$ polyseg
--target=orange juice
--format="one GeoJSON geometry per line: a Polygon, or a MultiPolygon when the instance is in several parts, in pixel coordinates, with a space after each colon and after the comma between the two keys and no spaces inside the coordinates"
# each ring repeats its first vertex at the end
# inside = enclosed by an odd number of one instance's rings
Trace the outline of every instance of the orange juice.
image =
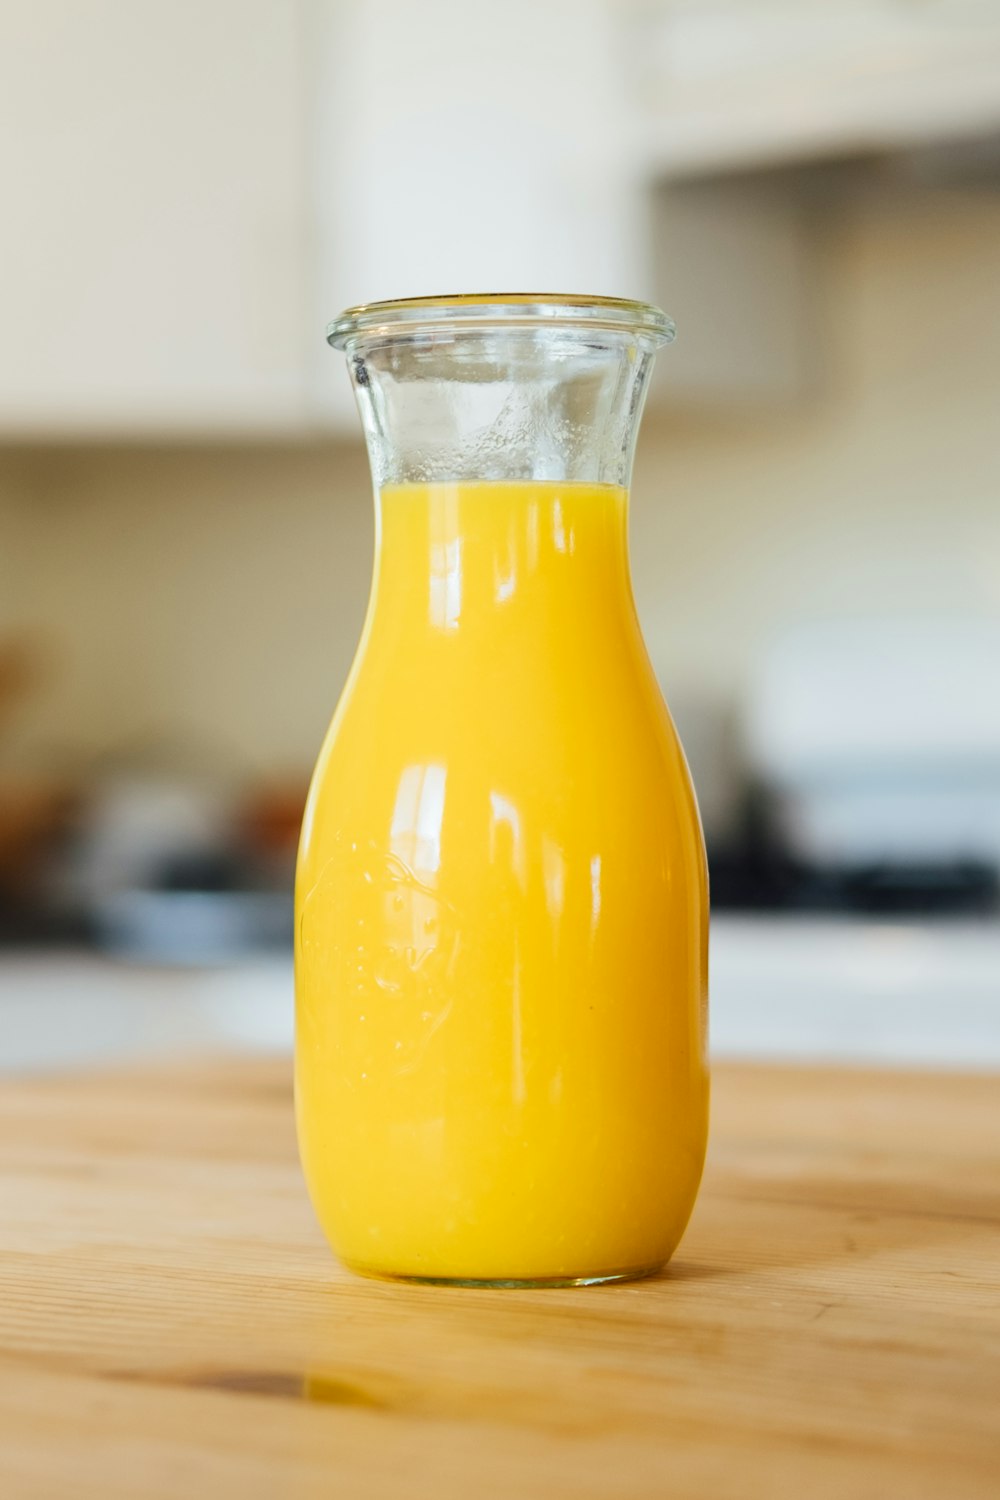
{"type": "Polygon", "coordinates": [[[305,817],[297,880],[297,1119],[306,1177],[320,1222],[343,1261],[365,1273],[471,1281],[583,1281],[644,1273],[666,1262],[686,1225],[702,1171],[707,1125],[705,1014],[707,899],[703,843],[686,765],[643,646],[628,579],[626,491],[599,484],[487,482],[385,486],[377,499],[377,558],[370,607],[357,657],[319,760],[305,817]]]}

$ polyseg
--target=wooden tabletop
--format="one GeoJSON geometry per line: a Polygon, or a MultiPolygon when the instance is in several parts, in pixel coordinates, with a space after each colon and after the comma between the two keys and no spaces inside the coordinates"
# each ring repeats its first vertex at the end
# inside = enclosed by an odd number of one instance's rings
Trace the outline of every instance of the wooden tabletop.
{"type": "Polygon", "coordinates": [[[220,1061],[195,1066],[5,1084],[0,1096],[0,1490],[5,1500],[226,1500],[226,1496],[337,1500],[687,1500],[870,1500],[1000,1494],[1000,1086],[995,1078],[732,1067],[717,1069],[710,1167],[692,1225],[672,1268],[645,1284],[522,1293],[407,1287],[356,1279],[334,1264],[312,1218],[296,1165],[288,1062],[220,1061]]]}

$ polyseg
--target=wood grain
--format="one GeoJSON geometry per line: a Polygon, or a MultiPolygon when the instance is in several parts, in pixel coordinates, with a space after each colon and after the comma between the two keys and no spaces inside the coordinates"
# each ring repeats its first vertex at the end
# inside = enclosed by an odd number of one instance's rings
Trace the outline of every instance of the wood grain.
{"type": "Polygon", "coordinates": [[[334,1264],[314,1224],[295,1161],[288,1063],[217,1060],[196,1066],[6,1084],[0,1094],[0,1491],[6,1500],[240,1497],[451,1500],[660,1500],[796,1497],[824,1500],[992,1496],[1000,1492],[1000,1086],[995,1078],[734,1067],[717,1069],[711,1162],[694,1220],[673,1267],[651,1282],[591,1289],[509,1293],[408,1287],[358,1280],[334,1264]]]}

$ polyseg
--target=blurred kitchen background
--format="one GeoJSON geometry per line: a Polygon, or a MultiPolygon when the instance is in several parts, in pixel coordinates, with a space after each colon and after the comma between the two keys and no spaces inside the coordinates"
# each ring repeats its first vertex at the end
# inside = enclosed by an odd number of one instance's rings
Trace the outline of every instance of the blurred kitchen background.
{"type": "Polygon", "coordinates": [[[704,815],[713,879],[713,1042],[717,1053],[975,1065],[1000,1061],[1000,4],[986,0],[509,0],[3,0],[0,4],[0,330],[0,1067],[41,1067],[207,1045],[284,1046],[290,1034],[290,880],[307,777],[356,645],[369,585],[373,531],[367,466],[342,358],[324,348],[323,324],[349,302],[456,289],[549,289],[653,297],[678,319],[679,340],[662,358],[639,444],[632,514],[634,585],[649,647],[689,752],[704,815]]]}

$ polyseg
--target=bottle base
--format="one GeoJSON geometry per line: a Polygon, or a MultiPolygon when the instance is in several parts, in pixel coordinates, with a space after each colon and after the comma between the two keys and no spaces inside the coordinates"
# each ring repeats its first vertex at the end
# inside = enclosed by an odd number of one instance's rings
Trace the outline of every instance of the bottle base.
{"type": "Polygon", "coordinates": [[[664,1267],[662,1261],[648,1266],[576,1276],[569,1275],[514,1277],[486,1277],[442,1276],[400,1273],[348,1264],[348,1269],[359,1275],[375,1279],[411,1285],[497,1290],[532,1290],[598,1286],[645,1279],[655,1275],[664,1267]]]}

